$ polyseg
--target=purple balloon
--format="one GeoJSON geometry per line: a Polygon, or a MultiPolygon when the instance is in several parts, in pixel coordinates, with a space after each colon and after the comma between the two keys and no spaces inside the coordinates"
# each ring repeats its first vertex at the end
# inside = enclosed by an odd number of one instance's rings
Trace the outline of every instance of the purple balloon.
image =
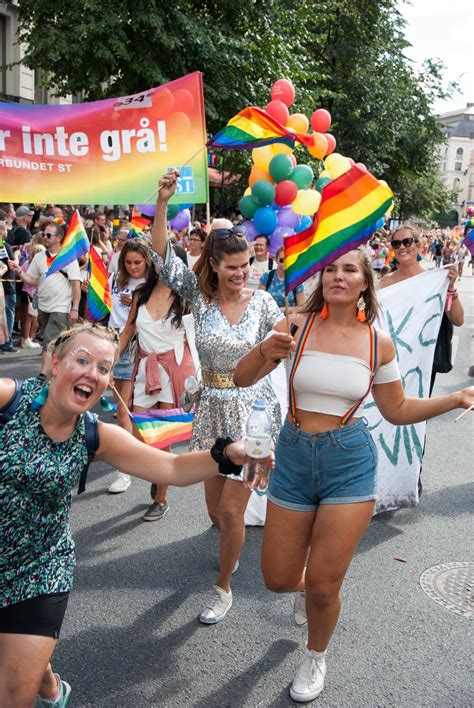
{"type": "Polygon", "coordinates": [[[249,220],[247,220],[243,223],[243,227],[245,228],[245,233],[246,239],[250,242],[251,242],[255,239],[258,234],[258,232],[254,225],[253,221],[249,220]]]}
{"type": "Polygon", "coordinates": [[[184,209],[178,213],[175,218],[171,220],[170,224],[171,228],[179,231],[189,226],[190,220],[190,213],[188,209],[184,209]]]}
{"type": "Polygon", "coordinates": [[[277,214],[278,226],[285,227],[293,228],[298,225],[300,220],[298,215],[297,215],[292,211],[291,207],[283,207],[277,214]]]}
{"type": "Polygon", "coordinates": [[[282,226],[278,226],[273,232],[270,237],[270,249],[272,253],[276,253],[276,252],[283,244],[286,237],[294,234],[295,233],[293,229],[289,227],[282,226]]]}
{"type": "Polygon", "coordinates": [[[148,217],[152,217],[152,219],[155,215],[155,212],[156,204],[143,204],[138,206],[138,208],[143,215],[148,217]]]}

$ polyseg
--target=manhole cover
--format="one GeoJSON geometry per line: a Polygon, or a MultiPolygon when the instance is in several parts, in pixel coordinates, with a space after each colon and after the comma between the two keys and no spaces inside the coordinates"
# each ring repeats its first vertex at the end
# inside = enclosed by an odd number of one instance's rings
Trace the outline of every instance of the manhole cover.
{"type": "Polygon", "coordinates": [[[420,584],[423,590],[432,600],[464,617],[474,618],[474,564],[467,562],[453,562],[434,566],[424,571],[420,578],[420,584]]]}

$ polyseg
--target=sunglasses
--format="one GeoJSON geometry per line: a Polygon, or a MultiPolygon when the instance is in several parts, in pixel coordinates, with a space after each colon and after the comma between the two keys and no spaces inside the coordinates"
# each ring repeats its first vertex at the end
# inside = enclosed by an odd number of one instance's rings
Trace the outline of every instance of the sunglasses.
{"type": "Polygon", "coordinates": [[[43,238],[49,239],[55,236],[57,234],[43,233],[43,238]]]}
{"type": "Polygon", "coordinates": [[[414,242],[414,238],[412,237],[408,237],[401,240],[395,240],[391,241],[391,245],[393,249],[397,250],[398,249],[403,245],[403,246],[407,247],[411,246],[414,242]]]}
{"type": "Polygon", "coordinates": [[[242,226],[235,226],[231,229],[216,229],[211,232],[214,237],[221,240],[227,239],[229,236],[234,235],[241,237],[245,237],[245,228],[242,226]]]}

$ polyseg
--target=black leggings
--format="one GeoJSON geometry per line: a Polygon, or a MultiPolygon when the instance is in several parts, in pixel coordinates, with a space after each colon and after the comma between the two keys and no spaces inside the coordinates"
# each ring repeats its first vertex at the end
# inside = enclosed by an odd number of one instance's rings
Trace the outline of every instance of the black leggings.
{"type": "Polygon", "coordinates": [[[68,592],[42,595],[0,608],[0,633],[25,634],[50,637],[58,640],[69,597],[68,592]]]}

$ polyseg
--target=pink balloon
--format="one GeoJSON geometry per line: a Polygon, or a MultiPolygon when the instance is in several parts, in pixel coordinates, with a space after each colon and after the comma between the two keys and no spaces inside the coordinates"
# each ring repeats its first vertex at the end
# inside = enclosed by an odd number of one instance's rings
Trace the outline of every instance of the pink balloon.
{"type": "Polygon", "coordinates": [[[357,162],[359,163],[355,163],[358,168],[364,172],[368,172],[368,170],[364,163],[363,163],[357,162]]]}
{"type": "Polygon", "coordinates": [[[314,111],[311,117],[311,126],[315,132],[325,133],[329,128],[331,124],[331,114],[325,109],[320,108],[314,111]]]}
{"type": "Polygon", "coordinates": [[[288,157],[289,157],[293,165],[293,167],[296,167],[297,163],[296,156],[295,158],[294,154],[290,154],[288,157]]]}
{"type": "Polygon", "coordinates": [[[355,161],[351,158],[349,157],[347,158],[351,165],[352,166],[353,166],[355,165],[355,161]]]}
{"type": "Polygon", "coordinates": [[[326,156],[330,154],[335,151],[336,145],[336,140],[333,135],[329,133],[325,133],[325,137],[328,143],[328,149],[326,155],[326,156]]]}
{"type": "Polygon", "coordinates": [[[288,120],[289,116],[289,111],[287,107],[283,101],[279,100],[273,100],[269,102],[265,108],[265,111],[272,117],[284,126],[285,126],[288,120]]]}
{"type": "Polygon", "coordinates": [[[295,90],[293,86],[292,82],[286,79],[280,79],[275,82],[272,87],[271,92],[271,96],[272,100],[279,100],[283,102],[287,107],[291,106],[294,101],[295,97],[295,90]]]}

